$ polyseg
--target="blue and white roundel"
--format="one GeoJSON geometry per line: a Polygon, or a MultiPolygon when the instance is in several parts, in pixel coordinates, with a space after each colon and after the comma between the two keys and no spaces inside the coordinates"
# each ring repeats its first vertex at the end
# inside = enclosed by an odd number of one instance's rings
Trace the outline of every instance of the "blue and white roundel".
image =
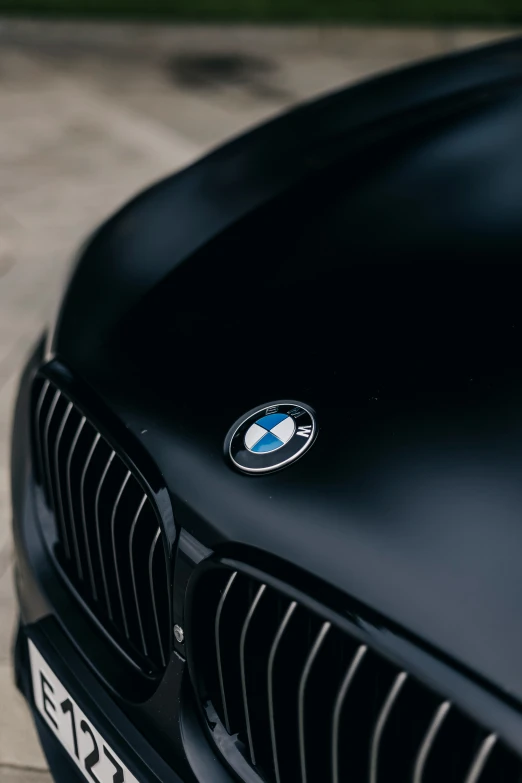
{"type": "Polygon", "coordinates": [[[308,406],[290,401],[281,401],[250,411],[237,422],[228,433],[225,443],[225,451],[235,467],[247,473],[267,473],[289,465],[305,453],[315,440],[316,426],[314,413],[308,406]]]}
{"type": "Polygon", "coordinates": [[[249,451],[259,454],[272,452],[284,446],[293,436],[295,432],[296,425],[292,417],[284,413],[271,413],[260,418],[250,426],[245,435],[245,445],[249,451]]]}

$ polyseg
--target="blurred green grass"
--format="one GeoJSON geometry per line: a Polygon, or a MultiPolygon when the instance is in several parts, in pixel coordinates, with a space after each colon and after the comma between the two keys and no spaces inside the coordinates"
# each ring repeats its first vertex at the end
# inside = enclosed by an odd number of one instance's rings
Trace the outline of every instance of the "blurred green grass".
{"type": "Polygon", "coordinates": [[[119,17],[156,17],[187,21],[224,21],[305,22],[352,21],[424,23],[472,23],[501,24],[522,22],[522,0],[0,0],[0,12],[17,14],[60,15],[119,17]]]}

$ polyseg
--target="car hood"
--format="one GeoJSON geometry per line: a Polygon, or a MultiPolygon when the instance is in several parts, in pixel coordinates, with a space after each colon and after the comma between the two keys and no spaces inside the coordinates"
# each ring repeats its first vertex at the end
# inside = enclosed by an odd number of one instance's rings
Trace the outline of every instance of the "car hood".
{"type": "Polygon", "coordinates": [[[153,456],[170,491],[178,523],[207,546],[226,553],[232,543],[288,561],[376,611],[517,698],[522,698],[522,622],[518,621],[522,587],[522,329],[519,264],[522,258],[522,144],[522,44],[510,43],[405,70],[307,105],[233,142],[135,199],[101,228],[83,251],[64,298],[52,352],[100,395],[153,456]],[[222,453],[226,433],[241,413],[278,399],[300,400],[317,410],[318,440],[302,460],[281,472],[252,478],[233,471],[222,453]]]}

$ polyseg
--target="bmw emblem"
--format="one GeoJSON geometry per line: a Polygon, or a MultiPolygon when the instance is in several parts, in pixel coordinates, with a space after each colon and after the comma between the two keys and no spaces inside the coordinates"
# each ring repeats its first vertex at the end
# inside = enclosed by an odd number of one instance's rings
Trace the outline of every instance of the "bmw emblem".
{"type": "Polygon", "coordinates": [[[310,448],[316,436],[316,425],[314,413],[308,406],[290,401],[282,401],[254,409],[243,416],[233,425],[225,441],[225,450],[234,465],[242,471],[248,473],[266,473],[281,469],[297,460],[310,448]]]}

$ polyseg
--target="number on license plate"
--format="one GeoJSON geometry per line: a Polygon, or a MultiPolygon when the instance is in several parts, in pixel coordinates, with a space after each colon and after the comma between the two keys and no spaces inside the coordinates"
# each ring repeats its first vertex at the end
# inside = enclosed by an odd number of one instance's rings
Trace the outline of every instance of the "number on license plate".
{"type": "Polygon", "coordinates": [[[74,701],[45,661],[33,643],[29,640],[29,648],[34,698],[37,708],[50,728],[87,779],[95,783],[138,783],[137,779],[128,770],[74,701]]]}

